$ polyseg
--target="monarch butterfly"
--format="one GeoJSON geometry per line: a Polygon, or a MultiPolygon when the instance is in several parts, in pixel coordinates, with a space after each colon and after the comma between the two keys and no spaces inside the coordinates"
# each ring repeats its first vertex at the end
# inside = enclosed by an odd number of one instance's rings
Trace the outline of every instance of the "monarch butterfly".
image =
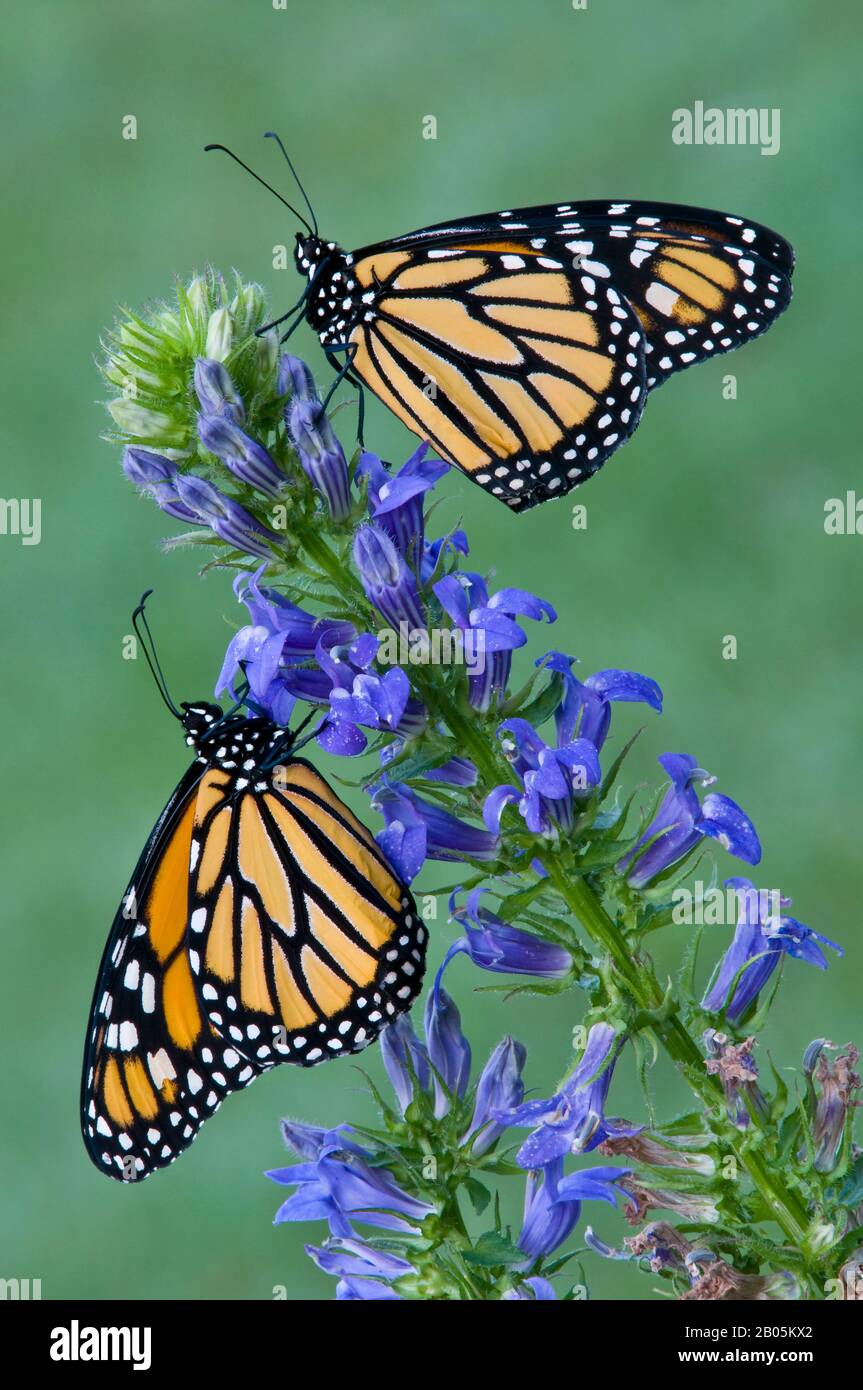
{"type": "MultiPolygon", "coordinates": [[[[277,140],[305,199],[312,224],[280,197],[307,229],[296,236],[295,265],[308,282],[299,303],[268,328],[301,311],[284,338],[304,319],[314,328],[332,365],[345,353],[340,375],[367,387],[413,431],[485,489],[518,512],[565,493],[587,480],[635,432],[649,391],[686,366],[738,347],[766,330],[790,302],[794,254],[787,240],[762,225],[727,213],[674,204],[617,200],[551,204],[471,217],[423,229],[349,253],[319,236],[315,214],[281,141],[277,140]]],[[[227,153],[271,191],[276,191],[223,145],[207,145],[227,153]]]]}
{"type": "Polygon", "coordinates": [[[295,756],[295,735],[266,718],[242,715],[207,702],[173,705],[154,652],[152,661],[137,624],[142,621],[152,650],[143,597],[132,619],[163,698],[184,729],[196,757],[174,791],[147,842],[112,926],[97,979],[85,1049],[81,1105],[83,1139],[95,1165],[120,1181],[139,1180],[176,1159],[227,1095],[282,1061],[308,1066],[367,1047],[396,1015],[410,1007],[421,987],[427,934],[411,897],[368,832],[310,763],[295,756]]]}

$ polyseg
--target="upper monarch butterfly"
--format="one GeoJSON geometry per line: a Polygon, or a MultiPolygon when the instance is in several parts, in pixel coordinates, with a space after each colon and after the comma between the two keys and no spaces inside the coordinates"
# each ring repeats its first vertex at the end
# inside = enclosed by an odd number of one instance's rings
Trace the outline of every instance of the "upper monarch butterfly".
{"type": "MultiPolygon", "coordinates": [[[[765,331],[790,302],[794,253],[786,240],[762,225],[737,216],[683,205],[629,201],[561,203],[482,215],[436,225],[349,253],[319,236],[314,212],[278,135],[278,142],[304,197],[312,223],[279,197],[308,229],[296,236],[295,261],[308,283],[298,303],[275,324],[301,310],[285,338],[304,317],[317,333],[330,362],[337,351],[346,355],[340,374],[365,385],[417,435],[516,512],[563,494],[588,479],[636,429],[649,391],[680,369],[734,348],[765,331]]],[[[273,193],[273,189],[223,145],[205,147],[224,150],[273,193]]]]}
{"type": "Polygon", "coordinates": [[[82,1133],[96,1167],[122,1181],[139,1180],[178,1157],[225,1096],[281,1061],[307,1066],[367,1047],[397,1014],[410,1008],[422,985],[427,934],[410,893],[391,868],[372,837],[311,764],[294,756],[295,735],[262,717],[247,717],[205,702],[172,704],[154,650],[152,660],[137,625],[139,618],[153,647],[144,611],[145,594],[132,619],[167,708],[180,720],[196,756],[152,830],[110,932],[97,979],[85,1048],[81,1103],[82,1133]]]}

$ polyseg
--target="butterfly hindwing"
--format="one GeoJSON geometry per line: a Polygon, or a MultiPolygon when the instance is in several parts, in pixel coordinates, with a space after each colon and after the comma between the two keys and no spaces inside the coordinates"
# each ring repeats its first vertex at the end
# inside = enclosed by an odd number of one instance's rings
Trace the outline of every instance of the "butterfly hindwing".
{"type": "Polygon", "coordinates": [[[195,831],[203,847],[193,874],[190,914],[192,961],[208,1023],[227,1044],[229,1065],[242,1076],[246,1064],[263,1070],[282,1060],[307,1066],[369,1046],[382,1028],[415,999],[422,980],[426,934],[411,897],[381,855],[372,837],[310,764],[300,759],[288,759],[232,798],[220,772],[211,772],[199,798],[200,818],[195,831]]]}
{"type": "Polygon", "coordinates": [[[476,482],[517,509],[564,492],[596,471],[637,426],[646,396],[643,329],[637,316],[611,283],[602,283],[585,271],[575,275],[562,259],[501,241],[470,247],[418,247],[359,258],[354,269],[359,284],[374,286],[370,311],[351,333],[353,370],[412,430],[431,441],[443,457],[457,460],[476,482]]]}

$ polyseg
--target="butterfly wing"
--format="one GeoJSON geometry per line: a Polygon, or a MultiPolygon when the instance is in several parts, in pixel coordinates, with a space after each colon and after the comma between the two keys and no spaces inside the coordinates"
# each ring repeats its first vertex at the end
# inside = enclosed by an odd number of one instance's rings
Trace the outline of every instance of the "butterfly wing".
{"type": "Polygon", "coordinates": [[[96,1166],[119,1180],[134,1181],[171,1162],[190,1143],[203,1119],[215,1108],[198,1095],[207,1057],[210,1032],[199,1007],[185,947],[188,907],[188,876],[193,827],[202,769],[194,763],[175,791],[152,832],[113,923],[97,979],[85,1051],[81,1101],[82,1130],[87,1149],[96,1166]]]}
{"type": "Polygon", "coordinates": [[[421,988],[427,934],[408,890],[394,874],[373,839],[318,772],[304,760],[290,759],[240,794],[232,796],[231,779],[219,769],[210,772],[201,787],[195,836],[203,848],[194,868],[190,904],[190,955],[207,1021],[223,1042],[218,1062],[221,1081],[285,1061],[307,1066],[367,1047],[396,1015],[409,1008],[421,988]]]}
{"type": "Polygon", "coordinates": [[[643,331],[638,316],[612,285],[572,274],[563,260],[500,241],[466,248],[422,246],[371,254],[357,260],[353,273],[374,302],[351,333],[353,370],[417,434],[430,440],[443,457],[457,462],[475,481],[517,510],[564,492],[596,471],[637,426],[646,395],[643,331]]]}
{"type": "Polygon", "coordinates": [[[521,209],[432,227],[359,252],[351,259],[347,338],[354,345],[353,371],[417,434],[432,441],[440,453],[517,511],[562,493],[588,478],[636,428],[647,391],[676,371],[736,347],[764,332],[790,302],[793,251],[782,237],[759,224],[724,213],[672,204],[588,202],[521,209]]]}
{"type": "Polygon", "coordinates": [[[659,385],[674,372],[737,347],[765,331],[790,304],[794,249],[780,234],[758,223],[732,214],[685,205],[638,201],[608,202],[590,201],[577,204],[547,205],[470,218],[459,224],[442,224],[389,242],[390,247],[470,245],[502,232],[537,253],[558,254],[568,266],[578,257],[578,274],[613,285],[637,311],[645,332],[650,386],[659,385]]]}

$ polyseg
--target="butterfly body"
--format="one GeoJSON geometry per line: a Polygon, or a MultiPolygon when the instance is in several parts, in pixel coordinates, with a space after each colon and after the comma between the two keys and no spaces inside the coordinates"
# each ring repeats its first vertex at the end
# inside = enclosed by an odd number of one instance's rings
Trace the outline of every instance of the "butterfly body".
{"type": "Polygon", "coordinates": [[[82,1127],[89,1154],[100,1169],[121,1180],[134,1181],[175,1160],[227,1095],[282,1061],[306,1067],[366,1048],[386,1025],[412,1004],[422,984],[426,935],[410,894],[384,858],[372,837],[309,762],[291,755],[292,735],[265,718],[223,717],[220,707],[203,702],[182,705],[184,733],[196,756],[152,831],[111,929],[94,995],[82,1080],[82,1127]]]}
{"type": "Polygon", "coordinates": [[[305,313],[328,355],[345,352],[351,378],[368,387],[412,430],[516,512],[565,493],[591,477],[637,427],[649,392],[678,370],[737,347],[766,330],[790,301],[793,253],[786,240],[762,225],[723,213],[671,204],[592,202],[532,207],[444,223],[351,253],[312,234],[297,237],[296,265],[309,282],[305,313]]]}

